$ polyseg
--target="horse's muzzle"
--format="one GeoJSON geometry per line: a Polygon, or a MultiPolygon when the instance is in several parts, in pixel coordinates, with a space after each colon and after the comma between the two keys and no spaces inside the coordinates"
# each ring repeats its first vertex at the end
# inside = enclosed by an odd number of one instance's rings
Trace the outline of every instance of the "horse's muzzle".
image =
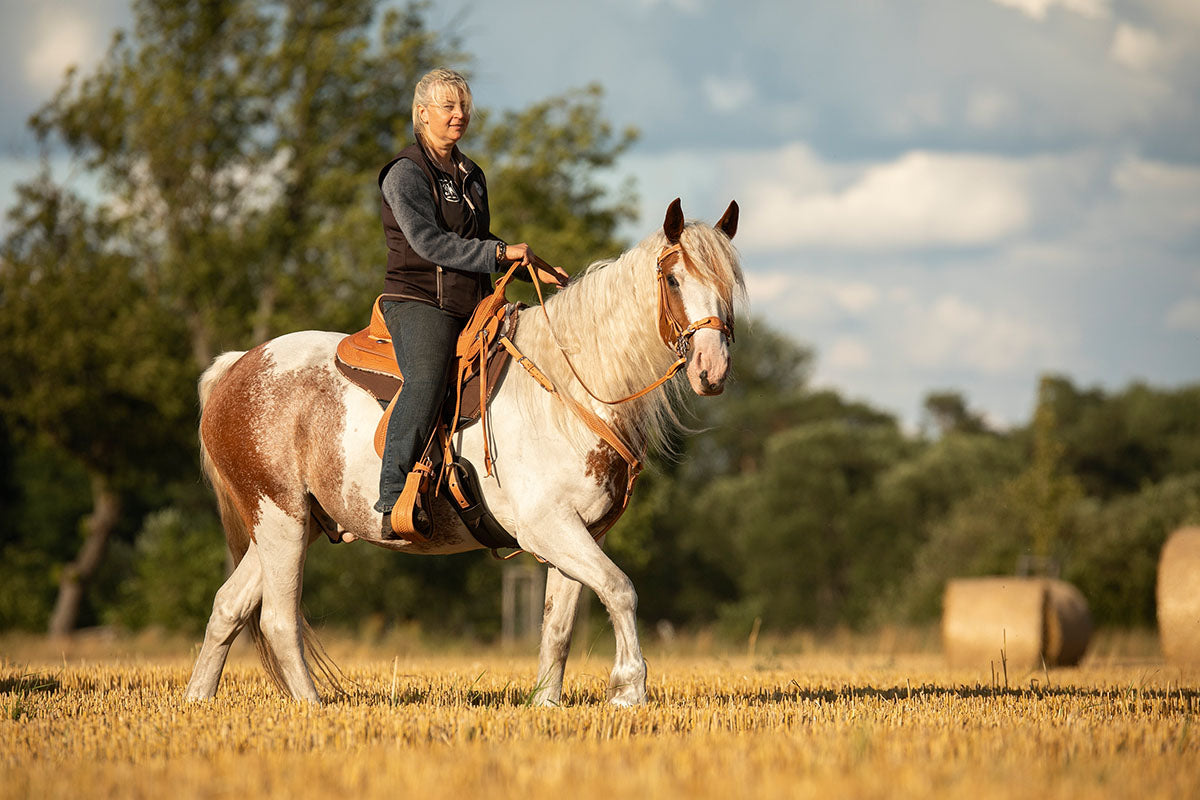
{"type": "Polygon", "coordinates": [[[710,396],[722,393],[730,364],[730,358],[725,336],[717,331],[706,330],[698,332],[693,342],[693,350],[688,367],[689,381],[694,392],[702,396],[710,396]]]}

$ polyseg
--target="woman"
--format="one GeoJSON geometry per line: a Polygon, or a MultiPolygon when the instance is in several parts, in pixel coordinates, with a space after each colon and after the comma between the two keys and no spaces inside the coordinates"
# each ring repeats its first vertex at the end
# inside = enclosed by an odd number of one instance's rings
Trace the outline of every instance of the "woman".
{"type": "MultiPolygon", "coordinates": [[[[382,194],[381,213],[388,253],[384,300],[381,306],[404,382],[388,425],[376,510],[382,513],[383,537],[392,539],[400,529],[391,517],[405,483],[431,432],[435,414],[445,391],[457,339],[474,307],[490,289],[490,273],[506,269],[514,262],[535,270],[542,281],[562,287],[569,277],[560,269],[543,267],[526,243],[508,245],[491,234],[485,175],[457,146],[469,126],[473,99],[465,78],[454,70],[436,69],[423,76],[415,88],[412,110],[415,142],[382,167],[378,179],[382,194]]],[[[431,523],[417,502],[412,522],[418,533],[428,535],[431,523]]]]}

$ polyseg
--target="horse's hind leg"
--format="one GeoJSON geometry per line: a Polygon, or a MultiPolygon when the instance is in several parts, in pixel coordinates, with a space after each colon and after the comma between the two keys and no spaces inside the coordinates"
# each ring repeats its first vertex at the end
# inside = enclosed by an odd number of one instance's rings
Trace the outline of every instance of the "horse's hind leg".
{"type": "Polygon", "coordinates": [[[279,665],[281,676],[288,690],[295,699],[319,703],[319,696],[305,660],[300,605],[304,563],[308,540],[306,523],[289,516],[265,497],[261,506],[260,523],[254,527],[262,578],[262,605],[260,625],[267,642],[279,665]]]}
{"type": "Polygon", "coordinates": [[[247,552],[233,572],[215,595],[212,614],[207,625],[204,641],[185,694],[188,700],[208,699],[215,695],[231,644],[260,604],[262,597],[261,564],[256,552],[256,546],[252,541],[247,552]]]}
{"type": "Polygon", "coordinates": [[[539,658],[538,678],[532,702],[538,705],[558,705],[561,699],[563,676],[571,642],[582,584],[565,576],[555,566],[550,566],[547,573],[546,594],[539,658]]]}

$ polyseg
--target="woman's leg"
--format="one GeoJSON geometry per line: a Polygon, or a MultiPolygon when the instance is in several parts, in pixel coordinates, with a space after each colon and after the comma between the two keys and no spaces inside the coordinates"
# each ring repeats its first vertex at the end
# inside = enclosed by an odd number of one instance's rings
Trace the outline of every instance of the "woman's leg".
{"type": "Polygon", "coordinates": [[[375,510],[389,513],[399,497],[408,474],[421,454],[435,423],[435,415],[444,396],[457,338],[465,322],[435,307],[417,302],[383,302],[383,315],[392,339],[397,360],[403,379],[403,386],[390,418],[385,441],[378,499],[375,510]]]}

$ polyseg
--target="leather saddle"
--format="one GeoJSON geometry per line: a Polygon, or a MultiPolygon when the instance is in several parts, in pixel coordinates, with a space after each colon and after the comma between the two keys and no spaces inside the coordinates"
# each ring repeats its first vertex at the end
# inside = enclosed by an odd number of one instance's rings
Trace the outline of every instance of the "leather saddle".
{"type": "MultiPolygon", "coordinates": [[[[459,428],[480,419],[483,404],[490,400],[510,360],[509,352],[498,345],[500,335],[514,336],[520,305],[515,303],[506,303],[486,310],[490,312],[484,319],[478,308],[460,336],[457,347],[455,379],[449,387],[447,400],[454,402],[455,413],[454,426],[459,428]],[[480,376],[480,343],[485,343],[484,361],[486,378],[480,376]],[[481,396],[483,386],[487,392],[481,396]]],[[[384,438],[394,403],[403,386],[403,378],[397,363],[390,335],[381,311],[382,301],[403,299],[398,296],[384,294],[374,302],[369,326],[343,338],[337,346],[335,363],[341,374],[388,407],[375,432],[374,443],[377,454],[382,456],[384,438]]],[[[485,298],[480,308],[489,302],[485,298]]]]}
{"type": "MultiPolygon", "coordinates": [[[[507,302],[504,292],[512,272],[499,282],[494,292],[479,303],[456,343],[456,365],[443,408],[453,411],[442,415],[417,467],[427,478],[421,482],[420,493],[445,486],[451,496],[451,504],[475,539],[491,549],[517,547],[516,539],[498,523],[483,504],[477,473],[468,462],[456,460],[452,445],[455,431],[482,418],[486,427],[486,409],[511,359],[510,351],[501,345],[500,338],[514,338],[521,304],[507,302]],[[433,452],[441,450],[441,477],[435,476],[433,452]]],[[[340,340],[336,349],[335,364],[341,373],[387,408],[374,433],[374,449],[382,457],[388,423],[397,398],[403,389],[403,380],[381,309],[382,301],[406,299],[399,296],[383,294],[374,301],[369,326],[340,340]]],[[[490,473],[490,453],[484,455],[490,473]]]]}

